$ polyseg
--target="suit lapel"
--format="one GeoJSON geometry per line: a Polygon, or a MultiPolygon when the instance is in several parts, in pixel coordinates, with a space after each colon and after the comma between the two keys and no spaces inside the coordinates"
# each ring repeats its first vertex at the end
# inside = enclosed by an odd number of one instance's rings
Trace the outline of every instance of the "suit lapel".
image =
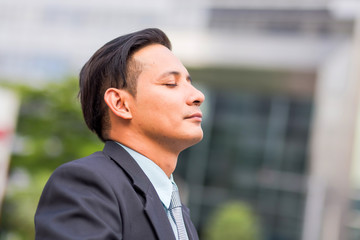
{"type": "Polygon", "coordinates": [[[196,229],[194,228],[190,218],[190,212],[188,208],[186,206],[182,205],[182,209],[183,217],[186,229],[188,234],[189,240],[199,240],[197,235],[196,233],[196,229]]]}
{"type": "Polygon", "coordinates": [[[154,227],[157,233],[160,240],[175,240],[175,237],[169,221],[165,213],[165,210],[160,200],[157,195],[155,196],[151,194],[147,194],[147,197],[144,210],[153,224],[154,227]],[[163,213],[164,214],[159,214],[159,213],[163,213]]]}
{"type": "Polygon", "coordinates": [[[164,208],[153,186],[150,181],[140,167],[127,151],[118,144],[112,141],[107,141],[104,148],[103,152],[109,156],[113,160],[127,173],[132,181],[135,191],[140,192],[141,195],[145,197],[145,203],[144,210],[155,230],[158,236],[159,240],[175,240],[174,234],[168,219],[165,212],[164,208]]]}

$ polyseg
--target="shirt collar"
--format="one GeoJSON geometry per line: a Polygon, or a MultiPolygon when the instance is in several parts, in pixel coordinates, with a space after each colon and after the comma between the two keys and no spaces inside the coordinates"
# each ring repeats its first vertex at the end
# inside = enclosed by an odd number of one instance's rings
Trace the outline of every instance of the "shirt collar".
{"type": "Polygon", "coordinates": [[[117,143],[121,146],[131,155],[143,171],[150,181],[154,187],[160,199],[164,206],[168,209],[170,205],[171,199],[172,189],[172,185],[175,184],[171,174],[170,179],[161,168],[151,160],[143,155],[119,143],[117,143]]]}

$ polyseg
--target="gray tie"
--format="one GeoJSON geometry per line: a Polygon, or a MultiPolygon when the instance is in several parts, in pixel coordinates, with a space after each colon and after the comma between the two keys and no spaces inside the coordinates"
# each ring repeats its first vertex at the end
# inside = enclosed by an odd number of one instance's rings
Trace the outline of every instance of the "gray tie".
{"type": "Polygon", "coordinates": [[[178,232],[178,239],[181,240],[188,240],[188,238],[182,214],[182,211],[180,198],[177,186],[174,183],[173,186],[173,191],[172,193],[170,206],[169,208],[170,214],[176,225],[178,232]]]}

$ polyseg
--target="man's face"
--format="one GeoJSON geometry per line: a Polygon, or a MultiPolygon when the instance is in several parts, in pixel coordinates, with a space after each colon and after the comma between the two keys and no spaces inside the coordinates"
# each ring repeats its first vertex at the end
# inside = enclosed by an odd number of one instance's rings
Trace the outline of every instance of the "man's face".
{"type": "Polygon", "coordinates": [[[204,95],[192,85],[190,77],[188,72],[181,62],[176,58],[170,50],[163,46],[158,44],[154,44],[146,47],[135,53],[133,57],[137,62],[141,64],[142,71],[137,80],[137,87],[136,96],[131,103],[132,123],[135,130],[146,140],[156,144],[160,144],[164,147],[171,149],[180,151],[200,141],[204,135],[201,127],[202,115],[199,107],[204,100],[204,95]]]}

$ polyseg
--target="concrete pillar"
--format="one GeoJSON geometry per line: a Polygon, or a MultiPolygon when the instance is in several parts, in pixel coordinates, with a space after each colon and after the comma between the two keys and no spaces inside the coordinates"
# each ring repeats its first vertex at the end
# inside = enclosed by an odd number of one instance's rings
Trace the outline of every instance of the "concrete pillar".
{"type": "MultiPolygon", "coordinates": [[[[315,97],[314,121],[312,135],[310,163],[310,185],[312,184],[311,179],[316,179],[325,188],[323,196],[309,196],[307,209],[310,209],[311,202],[317,202],[316,198],[323,197],[323,207],[320,226],[316,231],[318,231],[318,238],[310,239],[305,240],[342,240],[347,239],[346,232],[347,215],[349,204],[351,168],[354,154],[355,135],[357,123],[360,87],[359,68],[360,59],[359,55],[360,53],[358,31],[357,30],[354,38],[343,41],[326,60],[318,70],[318,76],[315,97]]],[[[314,218],[309,210],[305,216],[305,223],[314,218]]],[[[309,233],[309,229],[304,228],[304,231],[309,233]]]]}

